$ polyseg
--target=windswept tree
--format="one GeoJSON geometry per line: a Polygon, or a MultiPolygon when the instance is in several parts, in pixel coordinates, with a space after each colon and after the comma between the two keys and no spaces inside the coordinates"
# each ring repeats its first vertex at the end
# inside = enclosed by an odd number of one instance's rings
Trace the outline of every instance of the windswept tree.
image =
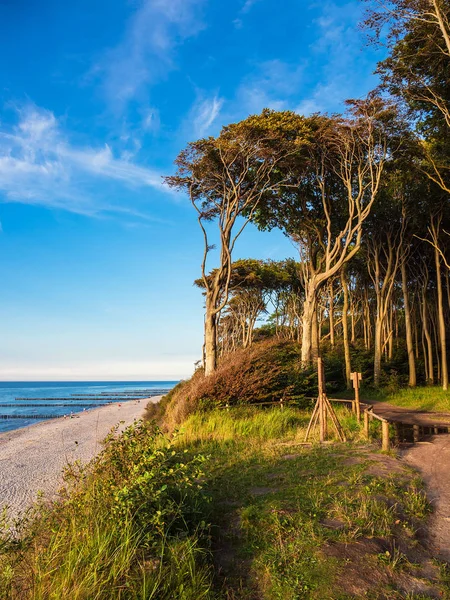
{"type": "MultiPolygon", "coordinates": [[[[301,297],[301,292],[298,274],[298,263],[291,259],[280,261],[253,259],[240,259],[232,263],[230,279],[228,289],[228,300],[220,314],[218,336],[221,354],[234,350],[239,347],[249,347],[253,341],[253,334],[256,323],[263,313],[267,313],[267,305],[272,304],[277,310],[283,302],[284,313],[288,310],[289,298],[294,297],[299,304],[301,297]]],[[[203,277],[194,282],[200,289],[205,289],[203,277]]],[[[215,269],[206,278],[213,281],[216,275],[215,269]]],[[[291,315],[284,314],[288,320],[291,315]]]]}
{"type": "Polygon", "coordinates": [[[373,39],[386,45],[389,53],[386,59],[379,63],[378,70],[382,79],[383,87],[407,106],[412,120],[420,134],[419,139],[421,143],[424,160],[422,164],[424,172],[446,192],[450,192],[450,14],[450,2],[446,0],[367,0],[369,7],[365,25],[372,35],[373,39]]]}
{"type": "Polygon", "coordinates": [[[261,200],[277,196],[282,185],[290,179],[294,168],[297,173],[306,158],[306,153],[310,140],[310,131],[305,119],[293,112],[265,110],[259,115],[251,116],[241,122],[224,127],[216,138],[211,137],[192,142],[180,153],[175,162],[177,169],[176,175],[164,178],[169,186],[187,193],[197,213],[198,221],[204,240],[204,251],[201,269],[205,292],[205,375],[211,374],[216,369],[217,355],[217,319],[228,300],[233,250],[236,242],[250,220],[261,200]],[[218,262],[213,277],[208,277],[208,259],[217,238],[218,262]],[[209,225],[212,221],[218,225],[218,235],[214,236],[209,225]]]}
{"type": "Polygon", "coordinates": [[[318,352],[313,343],[317,337],[317,302],[319,292],[360,249],[363,223],[367,218],[380,188],[383,170],[391,150],[389,145],[395,138],[395,111],[390,105],[386,105],[375,95],[366,100],[351,102],[349,114],[345,117],[339,116],[332,117],[316,115],[307,120],[314,133],[314,140],[308,147],[309,155],[308,169],[301,173],[289,174],[287,183],[281,187],[279,196],[264,197],[254,212],[253,218],[261,228],[279,227],[299,245],[300,263],[304,289],[304,299],[302,317],[302,341],[301,358],[303,367],[308,367],[318,352]]]}

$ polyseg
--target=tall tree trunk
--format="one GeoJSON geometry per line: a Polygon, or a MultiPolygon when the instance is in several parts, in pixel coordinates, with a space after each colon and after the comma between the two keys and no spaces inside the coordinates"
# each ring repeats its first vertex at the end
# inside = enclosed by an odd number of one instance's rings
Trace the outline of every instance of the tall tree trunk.
{"type": "Polygon", "coordinates": [[[335,344],[335,339],[334,316],[334,297],[333,282],[330,282],[329,303],[329,316],[330,338],[330,343],[333,348],[335,344]]]}
{"type": "Polygon", "coordinates": [[[434,382],[434,376],[433,353],[433,347],[431,338],[428,326],[428,313],[426,295],[426,290],[424,286],[422,294],[422,315],[423,331],[425,336],[427,348],[427,352],[428,370],[427,368],[428,376],[428,382],[433,385],[434,382]]]}
{"type": "Polygon", "coordinates": [[[394,340],[393,337],[393,323],[394,307],[394,303],[392,302],[390,303],[389,316],[389,326],[387,327],[388,345],[388,357],[389,361],[392,361],[393,357],[394,340]]]}
{"type": "Polygon", "coordinates": [[[371,315],[369,307],[368,294],[366,296],[366,314],[367,336],[367,349],[370,350],[372,345],[372,328],[371,315]]]}
{"type": "Polygon", "coordinates": [[[383,324],[381,316],[377,313],[375,323],[374,350],[374,385],[379,386],[381,374],[382,343],[382,332],[383,324]]]}
{"type": "Polygon", "coordinates": [[[210,309],[208,309],[208,301],[206,306],[205,327],[205,377],[211,374],[215,371],[217,364],[217,315],[210,309]]]}
{"type": "Polygon", "coordinates": [[[441,355],[441,381],[443,390],[448,390],[448,368],[447,361],[446,338],[446,330],[443,306],[443,295],[441,275],[440,255],[438,250],[435,246],[435,261],[436,269],[437,291],[437,295],[438,303],[437,301],[439,328],[439,335],[441,355]]]}
{"type": "Polygon", "coordinates": [[[313,290],[305,290],[305,299],[303,307],[302,322],[302,335],[301,358],[301,364],[303,369],[309,368],[311,364],[312,334],[312,326],[316,303],[315,300],[315,294],[313,290]]]}
{"type": "Polygon", "coordinates": [[[425,341],[425,337],[423,329],[422,330],[422,335],[421,339],[422,345],[422,350],[424,358],[424,362],[425,380],[427,382],[429,381],[428,364],[428,358],[426,345],[425,341]]]}
{"type": "Polygon", "coordinates": [[[405,319],[406,341],[409,370],[409,387],[416,387],[416,371],[411,322],[411,314],[409,301],[407,277],[405,261],[402,261],[401,267],[402,287],[404,306],[405,319]]]}
{"type": "Polygon", "coordinates": [[[313,366],[316,367],[318,361],[319,353],[319,322],[318,318],[317,305],[313,315],[311,326],[311,354],[313,366]]]}
{"type": "Polygon", "coordinates": [[[343,292],[343,308],[342,315],[343,337],[344,348],[345,366],[346,379],[347,389],[351,389],[351,361],[349,343],[348,320],[348,308],[349,304],[348,291],[348,286],[344,268],[341,272],[341,281],[343,292]]]}
{"type": "Polygon", "coordinates": [[[367,351],[368,349],[368,342],[367,325],[366,321],[365,314],[363,314],[363,328],[364,342],[364,346],[367,351]]]}

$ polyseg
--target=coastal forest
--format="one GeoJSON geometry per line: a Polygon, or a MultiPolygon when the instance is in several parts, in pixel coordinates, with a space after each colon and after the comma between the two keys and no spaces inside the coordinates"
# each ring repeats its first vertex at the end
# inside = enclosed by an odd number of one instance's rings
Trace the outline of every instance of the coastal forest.
{"type": "Polygon", "coordinates": [[[385,58],[378,64],[379,86],[364,98],[348,99],[342,114],[300,114],[296,111],[267,109],[222,127],[218,135],[192,141],[179,153],[164,183],[190,201],[204,248],[195,285],[204,304],[204,343],[192,378],[180,382],[156,404],[149,402],[143,419],[119,433],[119,424],[105,441],[104,448],[90,464],[68,464],[62,489],[55,499],[41,498],[23,519],[11,521],[6,510],[0,516],[0,600],[433,600],[450,598],[450,477],[448,472],[450,415],[448,360],[450,336],[450,0],[368,0],[364,28],[368,43],[382,47],[385,58]],[[280,232],[291,242],[292,254],[281,260],[239,257],[239,244],[251,228],[280,232]],[[341,438],[329,429],[326,441],[309,430],[315,401],[324,395],[317,376],[323,361],[326,388],[341,438]],[[364,423],[351,411],[352,383],[360,372],[364,423]],[[376,416],[377,405],[417,419],[406,423],[376,416]]]}
{"type": "Polygon", "coordinates": [[[348,100],[345,114],[316,114],[306,117],[293,112],[268,110],[223,128],[219,135],[190,143],[176,158],[177,174],[166,178],[167,184],[189,195],[205,242],[200,278],[197,282],[205,297],[205,339],[202,364],[206,375],[212,375],[222,357],[239,348],[249,348],[255,340],[271,337],[299,342],[301,367],[306,370],[315,364],[321,349],[342,355],[345,384],[349,388],[353,354],[364,355],[366,381],[378,388],[393,376],[410,386],[438,383],[448,390],[448,356],[447,345],[450,303],[449,142],[450,124],[448,75],[450,46],[450,29],[443,3],[397,1],[389,11],[370,11],[364,24],[373,43],[388,44],[389,55],[378,67],[382,85],[364,99],[348,100]],[[262,230],[280,229],[291,241],[297,255],[278,262],[249,259],[233,261],[234,246],[250,222],[262,230]]]}

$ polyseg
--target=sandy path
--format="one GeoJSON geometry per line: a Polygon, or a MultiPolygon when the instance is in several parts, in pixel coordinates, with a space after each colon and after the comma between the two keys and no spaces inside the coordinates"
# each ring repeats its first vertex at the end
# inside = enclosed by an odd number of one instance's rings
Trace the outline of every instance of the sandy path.
{"type": "Polygon", "coordinates": [[[20,429],[0,434],[0,511],[7,504],[9,516],[15,516],[30,506],[36,498],[37,493],[42,491],[46,497],[53,497],[62,482],[62,470],[67,463],[79,460],[86,462],[93,458],[101,449],[101,443],[113,426],[124,420],[121,429],[141,418],[149,401],[157,402],[161,397],[114,404],[80,413],[74,418],[61,418],[42,422],[20,429]]]}
{"type": "Polygon", "coordinates": [[[403,452],[403,458],[409,465],[419,470],[427,486],[428,496],[434,507],[434,512],[430,521],[430,540],[435,556],[450,562],[450,439],[450,435],[441,435],[433,437],[431,442],[423,442],[412,446],[403,452]]]}

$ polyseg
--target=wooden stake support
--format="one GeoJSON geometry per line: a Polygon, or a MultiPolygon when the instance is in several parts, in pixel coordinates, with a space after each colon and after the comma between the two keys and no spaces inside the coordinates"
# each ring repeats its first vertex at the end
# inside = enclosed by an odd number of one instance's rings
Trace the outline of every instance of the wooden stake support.
{"type": "Polygon", "coordinates": [[[325,388],[325,379],[323,361],[319,356],[318,361],[318,398],[313,411],[306,433],[304,442],[306,442],[308,439],[312,430],[319,424],[319,434],[321,443],[325,442],[328,434],[328,418],[329,418],[336,431],[340,441],[345,442],[346,438],[344,432],[336,414],[331,404],[326,395],[325,388]]]}
{"type": "Polygon", "coordinates": [[[359,391],[360,383],[362,379],[362,374],[359,372],[352,372],[350,376],[352,381],[353,386],[355,393],[355,403],[354,403],[356,410],[356,414],[358,422],[360,422],[361,418],[360,399],[359,395],[359,391]]]}

